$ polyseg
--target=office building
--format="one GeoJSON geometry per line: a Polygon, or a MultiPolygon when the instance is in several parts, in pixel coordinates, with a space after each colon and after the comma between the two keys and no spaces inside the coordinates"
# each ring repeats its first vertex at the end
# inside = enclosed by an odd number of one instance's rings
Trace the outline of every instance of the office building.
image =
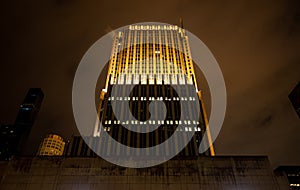
{"type": "Polygon", "coordinates": [[[9,160],[14,153],[16,152],[16,148],[18,144],[19,134],[17,134],[17,131],[15,125],[7,124],[1,124],[0,127],[0,160],[9,160]]]}
{"type": "Polygon", "coordinates": [[[298,82],[298,84],[296,86],[289,95],[290,96],[288,96],[299,118],[300,118],[300,82],[298,82]]]}
{"type": "Polygon", "coordinates": [[[98,155],[91,149],[90,148],[85,141],[92,142],[90,141],[95,141],[95,137],[91,136],[87,137],[85,137],[85,140],[80,136],[73,136],[66,142],[64,154],[67,157],[98,157],[98,155]]]}
{"type": "MultiPolygon", "coordinates": [[[[107,146],[109,144],[109,139],[102,137],[102,133],[106,132],[115,140],[120,143],[127,146],[137,148],[144,148],[153,147],[164,142],[177,132],[174,142],[166,145],[164,151],[157,146],[156,155],[163,154],[167,151],[177,152],[179,156],[199,156],[199,145],[205,132],[209,130],[203,100],[202,102],[201,94],[197,81],[189,45],[189,41],[184,29],[171,25],[132,25],[115,34],[104,88],[100,91],[99,114],[100,121],[95,127],[93,136],[101,138],[100,147],[101,155],[110,154],[115,151],[126,152],[116,145],[107,146]],[[149,111],[149,104],[153,101],[158,101],[163,102],[166,106],[167,112],[165,118],[151,120],[151,115],[149,111]],[[178,153],[178,144],[182,144],[183,136],[191,131],[196,132],[183,150],[178,153]],[[160,125],[156,130],[145,133],[139,132],[144,128],[154,125],[160,125]],[[115,101],[120,107],[119,112],[122,118],[118,118],[113,110],[113,105],[115,101]],[[123,126],[140,127],[135,131],[129,130],[123,126]],[[186,118],[180,118],[184,112],[186,118]],[[178,125],[185,126],[179,129],[178,125]],[[186,106],[181,106],[184,101],[186,106]],[[195,114],[198,109],[199,115],[195,114]],[[130,111],[126,110],[128,106],[130,111]]],[[[203,155],[214,155],[214,149],[212,145],[203,155]]],[[[160,107],[155,105],[153,109],[155,110],[154,115],[158,113],[160,107]]],[[[208,140],[211,140],[210,133],[208,132],[208,140]]],[[[138,151],[136,154],[131,156],[138,156],[138,151]]],[[[158,115],[152,117],[158,118],[158,115]]]]}
{"type": "Polygon", "coordinates": [[[280,166],[276,168],[274,172],[278,179],[278,177],[281,177],[283,179],[285,179],[281,181],[287,182],[291,190],[300,190],[300,166],[280,166]]]}
{"type": "Polygon", "coordinates": [[[52,190],[56,189],[65,190],[75,189],[82,190],[114,190],[118,189],[127,190],[139,190],[143,189],[148,190],[193,190],[198,189],[205,190],[244,189],[271,190],[285,190],[289,189],[289,185],[282,183],[278,183],[271,168],[267,157],[263,156],[216,156],[212,157],[204,156],[195,157],[188,159],[172,159],[165,163],[148,168],[127,168],[118,166],[110,163],[100,158],[69,157],[68,158],[51,156],[52,157],[22,157],[16,158],[10,161],[0,161],[0,189],[10,190],[19,189],[33,190],[46,189],[52,190]]]}
{"type": "Polygon", "coordinates": [[[12,155],[19,155],[21,152],[29,134],[33,125],[35,121],[41,105],[44,95],[40,88],[30,88],[26,95],[24,100],[22,104],[21,104],[19,108],[17,117],[14,124],[10,125],[0,125],[0,160],[7,160],[11,159],[12,155]]]}

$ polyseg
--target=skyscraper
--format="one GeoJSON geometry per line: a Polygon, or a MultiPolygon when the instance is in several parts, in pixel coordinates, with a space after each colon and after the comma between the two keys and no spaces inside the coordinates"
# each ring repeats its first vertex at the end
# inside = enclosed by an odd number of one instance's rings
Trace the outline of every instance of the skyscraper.
{"type": "Polygon", "coordinates": [[[27,93],[23,102],[20,106],[19,111],[17,117],[15,121],[15,125],[21,126],[26,130],[25,128],[27,128],[33,125],[34,123],[40,108],[42,102],[44,97],[44,95],[41,89],[42,88],[30,88],[27,93]]]}
{"type": "Polygon", "coordinates": [[[40,108],[44,95],[40,88],[30,88],[22,104],[20,105],[17,117],[13,125],[0,125],[0,159],[5,160],[10,159],[12,155],[20,153],[34,123],[40,108]]]}
{"type": "Polygon", "coordinates": [[[15,153],[17,145],[17,140],[19,135],[16,133],[16,129],[15,125],[0,124],[0,160],[9,160],[11,157],[13,153],[15,153]]]}
{"type": "MultiPolygon", "coordinates": [[[[210,141],[211,139],[204,106],[200,91],[198,87],[188,39],[184,29],[171,25],[132,25],[127,28],[115,34],[104,88],[101,90],[98,111],[100,122],[96,124],[93,136],[101,138],[103,132],[107,132],[111,138],[124,145],[131,147],[138,148],[153,147],[162,143],[171,137],[176,131],[179,132],[175,138],[174,143],[166,145],[166,149],[162,150],[157,150],[156,154],[159,155],[163,151],[169,151],[173,150],[178,153],[178,144],[182,143],[185,134],[191,131],[195,132],[190,141],[183,150],[179,152],[178,156],[199,156],[198,148],[206,130],[210,141]],[[154,101],[159,101],[165,104],[167,110],[165,118],[161,119],[159,114],[161,108],[157,105],[153,107],[149,106],[154,101]],[[159,126],[156,130],[145,132],[140,132],[145,128],[155,125],[159,126]],[[136,131],[129,130],[123,126],[126,125],[133,128],[137,126],[136,131]],[[117,103],[119,105],[118,110],[113,110],[117,103]],[[187,106],[182,106],[181,102],[185,102],[187,106]],[[156,115],[155,119],[151,120],[152,115],[156,115]],[[153,114],[148,110],[154,109],[153,114]],[[183,125],[183,128],[178,128],[179,125],[183,125]],[[196,110],[200,110],[197,116],[196,110]],[[184,134],[179,138],[178,134],[184,134]],[[194,92],[197,96],[192,96],[194,92]],[[183,112],[185,116],[182,119],[183,112]],[[133,117],[129,117],[132,113],[133,117]]],[[[100,151],[104,154],[109,154],[112,152],[123,151],[116,145],[111,145],[108,139],[102,138],[100,151]]],[[[205,152],[205,155],[214,155],[214,149],[212,145],[209,150],[205,152]]]]}
{"type": "Polygon", "coordinates": [[[41,106],[44,96],[43,92],[42,92],[41,88],[30,88],[27,93],[24,99],[22,104],[20,106],[17,117],[14,124],[19,135],[18,142],[17,152],[20,153],[22,150],[26,140],[28,136],[35,121],[41,106]]]}

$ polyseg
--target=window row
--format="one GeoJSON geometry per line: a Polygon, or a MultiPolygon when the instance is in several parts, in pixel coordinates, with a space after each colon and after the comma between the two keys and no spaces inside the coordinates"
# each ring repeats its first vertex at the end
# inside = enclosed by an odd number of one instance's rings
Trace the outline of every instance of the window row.
{"type": "MultiPolygon", "coordinates": [[[[194,101],[197,99],[194,97],[172,97],[174,98],[168,97],[148,97],[148,100],[152,101],[157,100],[157,101],[161,101],[165,100],[166,101],[181,101],[179,100],[184,101],[194,101]]],[[[147,101],[147,97],[108,97],[108,101],[112,101],[116,100],[121,101],[131,101],[129,100],[136,101],[140,100],[143,101],[147,101]]]]}

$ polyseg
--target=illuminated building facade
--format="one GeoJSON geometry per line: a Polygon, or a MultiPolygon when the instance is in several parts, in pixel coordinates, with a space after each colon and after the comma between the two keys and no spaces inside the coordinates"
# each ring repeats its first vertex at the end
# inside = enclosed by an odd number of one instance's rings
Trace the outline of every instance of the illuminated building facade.
{"type": "Polygon", "coordinates": [[[38,154],[36,155],[41,156],[59,156],[63,155],[64,151],[65,143],[63,139],[63,138],[58,135],[54,134],[48,134],[43,140],[39,148],[38,154]]]}
{"type": "MultiPolygon", "coordinates": [[[[117,32],[114,37],[112,50],[105,85],[100,94],[100,99],[98,111],[100,122],[96,124],[93,136],[101,138],[102,130],[106,131],[112,138],[124,145],[137,148],[152,147],[161,143],[168,139],[177,129],[177,125],[185,125],[184,129],[180,132],[191,131],[195,131],[194,136],[185,148],[179,154],[179,156],[199,156],[198,149],[204,134],[207,131],[209,141],[211,141],[204,105],[201,97],[201,93],[198,87],[188,39],[184,29],[171,25],[132,25],[127,28],[117,32]],[[167,111],[165,120],[150,120],[149,105],[152,100],[162,101],[166,105],[167,111]],[[124,107],[129,105],[131,113],[137,120],[120,121],[115,115],[112,109],[112,101],[116,101],[124,107]],[[147,133],[140,133],[123,128],[121,124],[134,125],[140,125],[138,121],[142,121],[144,126],[155,124],[160,126],[154,131],[147,133]],[[195,108],[195,101],[199,102],[200,108],[200,114],[195,121],[190,117],[180,120],[180,101],[186,101],[188,104],[188,109],[184,111],[188,116],[193,116],[195,108]],[[129,96],[124,93],[134,85],[129,96]],[[190,93],[196,93],[196,98],[191,96],[190,93]],[[116,94],[111,94],[114,87],[116,94]],[[189,127],[192,125],[197,127],[189,127]]],[[[113,151],[116,147],[111,146],[103,147],[101,151],[108,152],[113,151]]],[[[214,149],[212,145],[209,150],[205,152],[205,155],[214,155],[214,149]]],[[[126,119],[127,115],[124,109],[120,109],[120,111],[126,119]]],[[[181,143],[178,137],[176,143],[181,143]]],[[[170,147],[166,149],[176,148],[176,146],[170,147]]]]}

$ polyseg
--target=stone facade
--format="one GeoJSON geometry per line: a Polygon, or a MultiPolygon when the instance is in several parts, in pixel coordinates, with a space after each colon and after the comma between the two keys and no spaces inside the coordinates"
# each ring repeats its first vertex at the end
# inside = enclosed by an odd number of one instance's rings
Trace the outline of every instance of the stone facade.
{"type": "Polygon", "coordinates": [[[105,190],[139,190],[143,189],[150,190],[177,190],[214,189],[230,190],[237,189],[248,189],[265,190],[288,189],[288,186],[278,183],[269,164],[268,158],[263,156],[217,156],[215,157],[196,157],[188,159],[174,159],[160,165],[148,168],[138,169],[119,167],[99,158],[69,157],[25,157],[15,158],[10,161],[4,161],[0,162],[1,190],[12,190],[16,189],[33,190],[37,189],[50,190],[94,190],[98,189],[105,190]]]}

